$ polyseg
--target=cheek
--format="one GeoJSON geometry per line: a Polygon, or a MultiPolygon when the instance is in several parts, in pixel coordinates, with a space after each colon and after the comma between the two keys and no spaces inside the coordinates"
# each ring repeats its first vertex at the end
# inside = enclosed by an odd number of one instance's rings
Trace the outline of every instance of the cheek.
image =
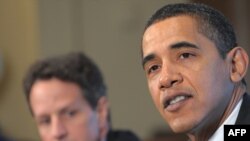
{"type": "Polygon", "coordinates": [[[228,86],[227,84],[226,75],[219,67],[210,67],[212,68],[207,68],[199,71],[195,73],[193,73],[197,75],[193,75],[192,84],[195,89],[199,99],[200,99],[202,105],[204,105],[204,107],[211,107],[211,105],[215,105],[219,103],[223,100],[223,98],[226,93],[225,93],[228,86]]]}
{"type": "Polygon", "coordinates": [[[96,116],[91,116],[87,118],[85,116],[85,118],[83,117],[76,122],[75,123],[73,127],[72,125],[70,131],[71,129],[72,134],[74,134],[80,138],[78,139],[82,138],[86,138],[86,140],[92,140],[98,136],[99,130],[98,121],[96,116]]]}
{"type": "Polygon", "coordinates": [[[51,133],[50,135],[50,131],[46,130],[43,130],[39,129],[39,133],[42,141],[49,141],[53,140],[53,137],[51,133]]]}
{"type": "Polygon", "coordinates": [[[157,108],[161,107],[160,106],[160,92],[158,88],[157,83],[154,81],[149,82],[148,80],[148,86],[150,94],[154,103],[157,108]]]}
{"type": "Polygon", "coordinates": [[[212,77],[208,77],[206,76],[211,76],[207,73],[203,74],[201,72],[199,76],[199,73],[195,73],[198,74],[194,77],[192,84],[196,92],[195,92],[198,98],[199,99],[200,99],[202,105],[207,106],[207,103],[209,103],[213,97],[214,94],[216,97],[215,91],[216,91],[214,86],[217,85],[214,83],[216,83],[213,79],[212,77]]]}

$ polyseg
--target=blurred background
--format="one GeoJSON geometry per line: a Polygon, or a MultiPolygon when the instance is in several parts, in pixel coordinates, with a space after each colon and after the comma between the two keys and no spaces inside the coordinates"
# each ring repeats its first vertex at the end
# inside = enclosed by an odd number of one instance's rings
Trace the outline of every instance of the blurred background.
{"type": "MultiPolygon", "coordinates": [[[[146,80],[141,64],[140,52],[142,32],[145,24],[149,17],[158,9],[167,3],[186,2],[201,2],[206,3],[222,11],[232,22],[237,34],[239,44],[249,52],[250,36],[250,1],[246,0],[235,1],[235,0],[220,1],[212,0],[106,0],[0,0],[0,132],[7,137],[19,141],[36,141],[40,140],[33,120],[28,110],[22,88],[22,78],[28,67],[32,63],[37,59],[65,53],[72,51],[84,51],[98,64],[102,71],[108,86],[109,99],[111,104],[111,115],[114,129],[130,129],[136,133],[143,139],[148,141],[168,139],[177,141],[186,138],[182,135],[172,135],[168,127],[154,106],[148,91],[146,80]]],[[[250,83],[249,73],[247,76],[248,85],[250,83]]]]}

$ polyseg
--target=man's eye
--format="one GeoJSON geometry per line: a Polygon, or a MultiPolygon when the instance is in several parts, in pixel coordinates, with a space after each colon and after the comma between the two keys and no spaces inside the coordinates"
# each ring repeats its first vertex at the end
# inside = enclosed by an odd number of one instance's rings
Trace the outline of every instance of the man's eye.
{"type": "Polygon", "coordinates": [[[43,118],[45,119],[41,119],[37,122],[41,125],[49,125],[51,121],[50,118],[43,118]]]}
{"type": "Polygon", "coordinates": [[[72,117],[77,114],[77,110],[74,110],[66,112],[66,114],[68,117],[72,117]]]}
{"type": "Polygon", "coordinates": [[[188,53],[184,53],[180,55],[180,59],[185,59],[195,55],[188,53]]]}
{"type": "Polygon", "coordinates": [[[148,70],[148,74],[149,74],[157,70],[157,68],[158,70],[160,66],[158,65],[155,65],[151,66],[148,70]]]}

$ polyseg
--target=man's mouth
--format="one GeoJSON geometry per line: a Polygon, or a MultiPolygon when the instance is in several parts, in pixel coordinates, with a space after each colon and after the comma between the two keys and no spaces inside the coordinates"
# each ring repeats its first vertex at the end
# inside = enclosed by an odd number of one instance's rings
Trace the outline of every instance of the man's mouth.
{"type": "Polygon", "coordinates": [[[192,97],[191,95],[178,95],[176,96],[175,96],[171,98],[167,98],[165,101],[163,107],[164,105],[164,109],[165,109],[171,106],[182,102],[192,97]]]}

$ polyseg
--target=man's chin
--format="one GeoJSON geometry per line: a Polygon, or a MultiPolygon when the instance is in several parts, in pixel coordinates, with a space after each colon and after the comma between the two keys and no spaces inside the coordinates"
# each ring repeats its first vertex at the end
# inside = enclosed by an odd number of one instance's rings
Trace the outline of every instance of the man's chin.
{"type": "Polygon", "coordinates": [[[184,125],[177,125],[179,126],[174,126],[170,127],[173,132],[176,133],[185,133],[185,134],[190,132],[191,131],[191,127],[188,127],[184,125]]]}

